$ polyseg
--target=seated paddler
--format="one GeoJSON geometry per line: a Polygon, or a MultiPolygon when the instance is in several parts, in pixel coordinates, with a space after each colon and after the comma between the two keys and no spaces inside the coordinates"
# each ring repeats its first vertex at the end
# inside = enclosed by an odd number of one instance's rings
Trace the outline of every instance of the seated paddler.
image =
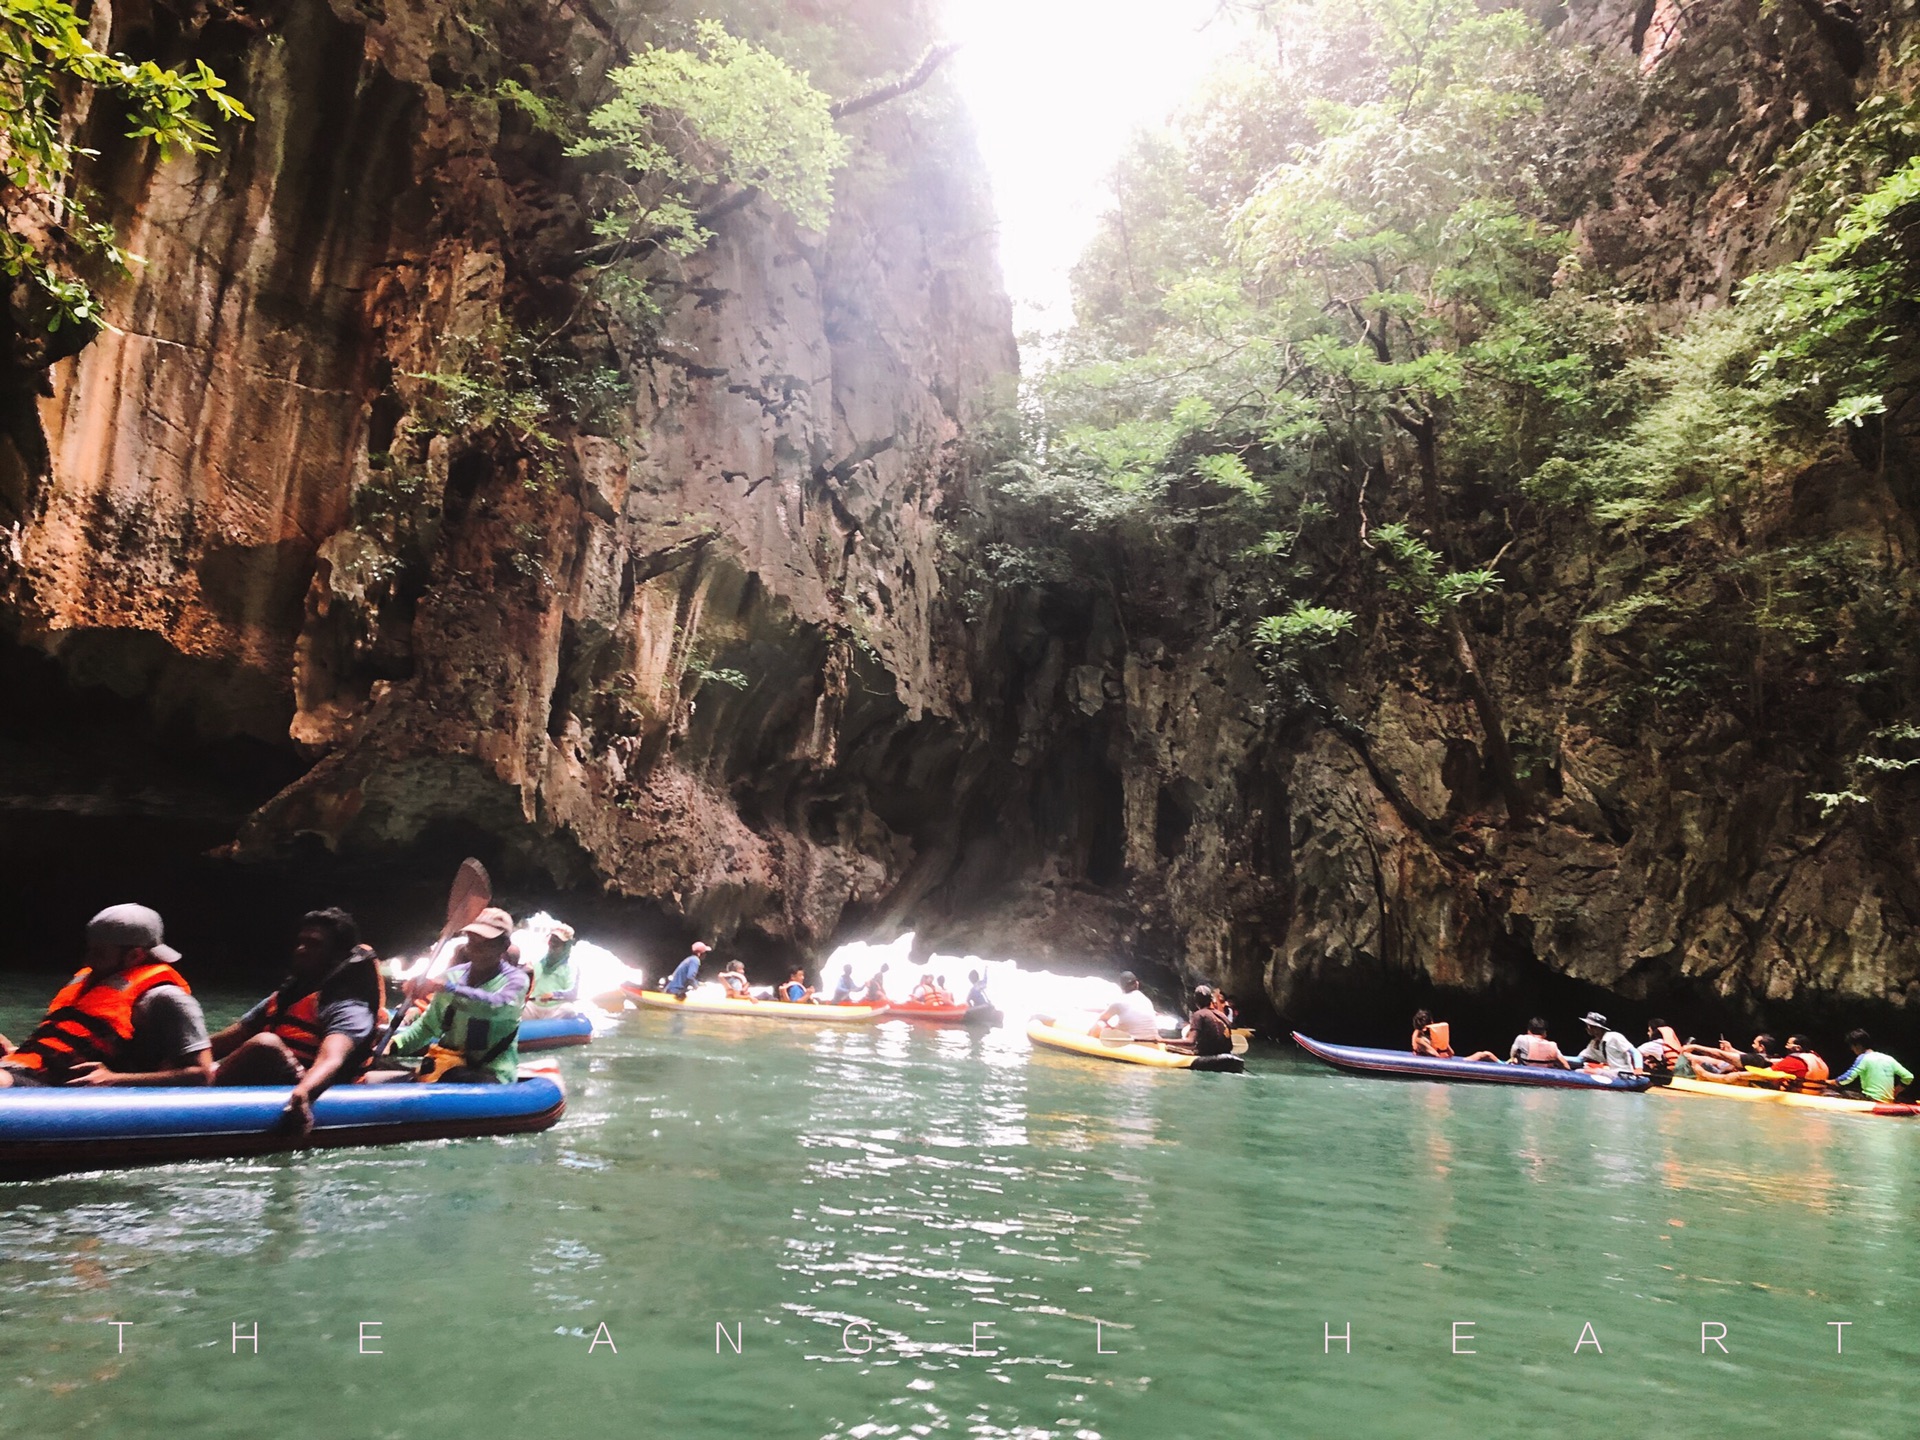
{"type": "Polygon", "coordinates": [[[275,991],[211,1038],[215,1085],[293,1086],[286,1109],[288,1122],[303,1130],[312,1127],[312,1101],[333,1084],[353,1081],[367,1068],[383,993],[375,955],[360,944],[354,917],[340,908],[329,908],[304,914],[296,933],[289,972],[275,991]]]}
{"type": "Polygon", "coordinates": [[[1873,1048],[1870,1034],[1865,1029],[1856,1029],[1847,1034],[1847,1043],[1855,1057],[1852,1065],[1832,1083],[1838,1087],[1857,1086],[1863,1098],[1879,1103],[1890,1103],[1896,1101],[1904,1087],[1913,1084],[1915,1077],[1911,1071],[1895,1058],[1873,1048]]]}
{"type": "Polygon", "coordinates": [[[0,1087],[205,1085],[214,1071],[203,1013],[179,969],[180,953],[165,944],[161,915],[146,906],[124,903],[99,912],[86,927],[85,964],[52,999],[47,1014],[22,1043],[0,1055],[0,1087]]]}
{"type": "Polygon", "coordinates": [[[533,964],[526,1013],[531,1017],[548,1017],[566,1012],[579,997],[579,981],[573,957],[576,937],[573,928],[563,923],[555,925],[548,935],[545,948],[533,964]]]}
{"type": "Polygon", "coordinates": [[[1201,984],[1192,991],[1191,1007],[1183,1038],[1191,1044],[1196,1055],[1205,1057],[1231,1054],[1233,1049],[1232,1036],[1225,1017],[1214,1005],[1215,991],[1209,986],[1201,984]]]}
{"type": "Polygon", "coordinates": [[[1118,981],[1122,992],[1120,997],[1103,1010],[1088,1033],[1095,1038],[1113,1039],[1118,1035],[1137,1042],[1158,1044],[1161,1038],[1158,1019],[1151,1001],[1142,991],[1137,977],[1130,972],[1122,972],[1118,981]]]}
{"type": "Polygon", "coordinates": [[[445,974],[414,982],[417,993],[428,1001],[424,1011],[396,1035],[392,1049],[398,1056],[426,1055],[428,1059],[417,1078],[452,1083],[513,1083],[518,1067],[517,1035],[529,983],[527,972],[509,960],[513,919],[505,910],[489,907],[461,932],[461,944],[445,974]]]}
{"type": "Polygon", "coordinates": [[[1583,1068],[1591,1070],[1608,1069],[1625,1074],[1641,1074],[1642,1064],[1639,1051],[1623,1034],[1612,1028],[1604,1015],[1596,1011],[1591,1011],[1581,1018],[1589,1037],[1589,1043],[1575,1058],[1583,1068]]]}
{"type": "Polygon", "coordinates": [[[703,942],[695,942],[691,947],[690,952],[676,967],[661,987],[663,992],[681,1000],[685,999],[689,990],[697,983],[703,958],[711,948],[703,942]]]}
{"type": "Polygon", "coordinates": [[[1510,1049],[1509,1063],[1521,1064],[1560,1069],[1574,1068],[1557,1046],[1548,1036],[1547,1022],[1541,1017],[1534,1017],[1529,1022],[1526,1032],[1516,1037],[1510,1049]]]}
{"type": "Polygon", "coordinates": [[[1463,1058],[1475,1061],[1498,1061],[1500,1057],[1489,1051],[1477,1051],[1466,1057],[1457,1056],[1450,1043],[1450,1024],[1434,1020],[1429,1011],[1423,1008],[1416,1011],[1412,1018],[1411,1050],[1416,1054],[1438,1058],[1463,1058]]]}
{"type": "Polygon", "coordinates": [[[1822,1090],[1831,1077],[1829,1067],[1822,1057],[1813,1050],[1811,1042],[1806,1035],[1789,1035],[1785,1048],[1786,1054],[1772,1061],[1771,1070],[1790,1076],[1795,1084],[1802,1089],[1817,1092],[1822,1090]]]}

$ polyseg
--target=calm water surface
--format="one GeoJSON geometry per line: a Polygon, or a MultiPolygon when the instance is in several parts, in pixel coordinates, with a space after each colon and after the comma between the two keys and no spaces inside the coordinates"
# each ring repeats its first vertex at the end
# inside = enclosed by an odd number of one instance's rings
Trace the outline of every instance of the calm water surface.
{"type": "MultiPolygon", "coordinates": [[[[49,1435],[240,1436],[881,1437],[1462,1436],[1521,1425],[1628,1434],[1669,1421],[1693,1431],[1904,1437],[1917,1429],[1920,1124],[1839,1119],[1685,1098],[1511,1092],[1346,1079],[1279,1052],[1256,1053],[1245,1077],[1157,1073],[1029,1050],[1023,1037],[887,1027],[854,1031],[631,1012],[589,1049],[560,1052],[570,1109],[546,1135],[174,1167],[0,1186],[0,1415],[49,1435]],[[1727,1326],[1729,1354],[1699,1353],[1702,1322],[1727,1326]],[[234,1324],[259,1331],[259,1355],[231,1353],[234,1324]],[[380,1321],[380,1356],[358,1354],[361,1322],[380,1321]],[[123,1354],[106,1320],[130,1321],[123,1354]],[[1831,1320],[1852,1321],[1837,1356],[1831,1320]]],[[[53,976],[0,988],[0,1028],[17,1036],[58,981],[53,976]]],[[[252,997],[206,996],[217,1024],[252,997]]]]}

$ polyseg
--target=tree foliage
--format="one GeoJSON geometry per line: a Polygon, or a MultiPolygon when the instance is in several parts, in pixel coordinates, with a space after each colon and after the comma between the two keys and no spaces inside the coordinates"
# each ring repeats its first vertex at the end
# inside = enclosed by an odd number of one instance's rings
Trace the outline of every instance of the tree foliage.
{"type": "Polygon", "coordinates": [[[835,128],[828,97],[779,57],[729,33],[718,21],[701,21],[691,49],[651,46],[609,76],[614,96],[593,110],[587,121],[588,134],[569,149],[575,157],[607,159],[611,168],[595,229],[601,239],[626,247],[656,246],[681,256],[698,250],[712,237],[699,218],[702,196],[711,186],[736,185],[758,190],[808,228],[824,228],[830,214],[833,173],[846,159],[847,143],[835,128]]]}
{"type": "Polygon", "coordinates": [[[63,0],[0,0],[0,170],[6,182],[6,229],[0,233],[0,265],[11,278],[28,280],[41,297],[47,329],[98,323],[97,301],[72,266],[90,256],[122,269],[130,258],[119,247],[112,227],[94,218],[72,183],[75,157],[89,153],[74,147],[63,121],[63,104],[84,89],[116,97],[128,113],[128,138],[155,142],[164,158],[176,152],[201,153],[215,149],[215,123],[251,120],[249,113],[202,60],[183,71],[106,54],[88,42],[84,22],[63,0]]]}
{"type": "MultiPolygon", "coordinates": [[[[1170,131],[1141,136],[1118,167],[1113,207],[1075,273],[1076,323],[1027,390],[1028,461],[1008,471],[1002,499],[1043,546],[1077,542],[1086,568],[1204,567],[1216,626],[1259,647],[1279,688],[1357,744],[1365,741],[1330,697],[1365,712],[1385,654],[1453,689],[1477,717],[1487,778],[1514,817],[1532,809],[1539,739],[1512,731],[1502,695],[1502,639],[1516,605],[1561,617],[1576,678],[1603,691],[1599,719],[1626,745],[1646,726],[1694,723],[1713,711],[1780,728],[1833,708],[1812,698],[1828,685],[1872,692],[1883,741],[1893,712],[1920,707],[1920,684],[1897,650],[1920,608],[1904,570],[1855,536],[1807,534],[1790,520],[1792,478],[1831,458],[1884,467],[1887,420],[1915,394],[1920,308],[1920,109],[1895,95],[1869,98],[1851,122],[1824,121],[1779,155],[1788,223],[1812,230],[1804,258],[1748,277],[1729,304],[1679,323],[1593,266],[1575,228],[1614,152],[1655,101],[1628,63],[1553,42],[1522,9],[1451,0],[1253,3],[1275,45],[1251,47],[1208,83],[1170,131]],[[1587,578],[1580,591],[1555,590],[1577,557],[1587,578]]],[[[1833,777],[1854,793],[1904,769],[1874,766],[1869,744],[1833,777]]],[[[1107,581],[1116,595],[1146,595],[1123,575],[1107,581]]]]}

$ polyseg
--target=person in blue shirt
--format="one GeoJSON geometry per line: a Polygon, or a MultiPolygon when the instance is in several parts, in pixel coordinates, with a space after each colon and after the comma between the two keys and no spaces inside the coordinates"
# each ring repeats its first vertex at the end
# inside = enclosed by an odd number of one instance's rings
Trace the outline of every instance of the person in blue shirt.
{"type": "Polygon", "coordinates": [[[789,980],[779,988],[778,998],[789,1003],[805,1003],[811,999],[811,993],[805,982],[805,971],[803,967],[795,967],[790,974],[789,980]]]}
{"type": "Polygon", "coordinates": [[[846,963],[836,984],[832,996],[832,1003],[839,1004],[852,1003],[855,987],[851,963],[846,963]]]}
{"type": "Polygon", "coordinates": [[[969,973],[970,987],[966,1002],[969,1008],[982,1008],[990,1005],[982,972],[976,970],[969,973]]]}
{"type": "Polygon", "coordinates": [[[684,1000],[688,991],[697,980],[702,958],[711,948],[703,942],[695,942],[691,948],[691,953],[680,962],[661,989],[666,993],[684,1000]]]}

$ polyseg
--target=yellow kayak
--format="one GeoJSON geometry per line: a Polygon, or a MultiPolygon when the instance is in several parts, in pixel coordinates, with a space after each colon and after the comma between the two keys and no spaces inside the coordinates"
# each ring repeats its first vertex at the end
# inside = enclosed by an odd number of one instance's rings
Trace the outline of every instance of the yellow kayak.
{"type": "Polygon", "coordinates": [[[694,996],[683,1000],[668,994],[627,985],[622,987],[626,996],[642,1007],[701,1014],[740,1016],[759,1019],[779,1019],[838,1024],[872,1024],[886,1014],[887,1007],[876,1005],[836,1005],[694,996]]]}
{"type": "Polygon", "coordinates": [[[1776,1090],[1735,1082],[1675,1078],[1665,1085],[1653,1087],[1689,1095],[1702,1095],[1725,1099],[1754,1102],[1839,1113],[1881,1116],[1920,1116],[1920,1105],[1891,1102],[1884,1103],[1844,1096],[1800,1093],[1776,1090]]]}
{"type": "Polygon", "coordinates": [[[1163,1069],[1240,1070],[1244,1065],[1237,1055],[1199,1057],[1136,1041],[1099,1038],[1089,1034],[1086,1027],[1060,1023],[1046,1017],[1036,1017],[1029,1022],[1026,1034],[1034,1044],[1095,1058],[1163,1069]]]}

